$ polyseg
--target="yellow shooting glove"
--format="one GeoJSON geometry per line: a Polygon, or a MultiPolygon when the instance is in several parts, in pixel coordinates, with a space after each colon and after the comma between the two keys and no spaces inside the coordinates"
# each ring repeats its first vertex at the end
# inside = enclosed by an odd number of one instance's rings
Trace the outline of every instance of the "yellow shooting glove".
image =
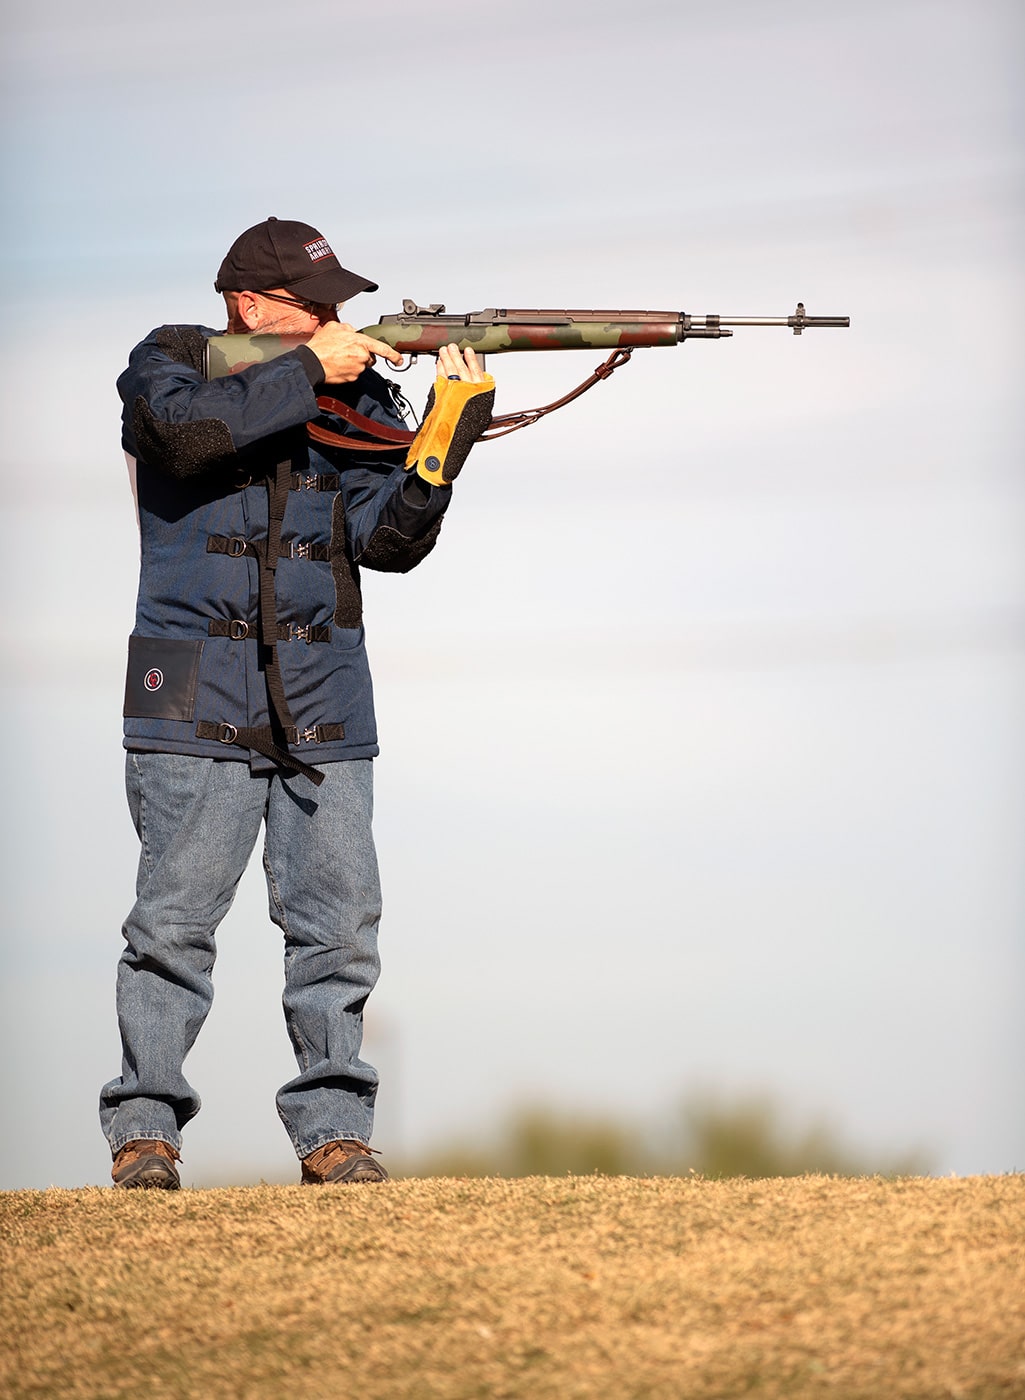
{"type": "Polygon", "coordinates": [[[407,453],[406,469],[416,469],[419,476],[434,485],[449,484],[457,476],[471,448],[490,422],[495,392],[493,375],[485,374],[483,382],[475,383],[438,377],[429,394],[423,422],[407,453]]]}

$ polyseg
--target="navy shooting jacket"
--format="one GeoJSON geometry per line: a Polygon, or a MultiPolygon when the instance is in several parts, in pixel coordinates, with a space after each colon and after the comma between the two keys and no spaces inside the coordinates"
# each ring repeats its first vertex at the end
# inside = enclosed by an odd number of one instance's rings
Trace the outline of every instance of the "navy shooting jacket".
{"type": "MultiPolygon", "coordinates": [[[[309,765],[378,754],[371,680],[364,643],[359,568],[405,571],[415,566],[434,545],[452,488],[432,486],[404,468],[404,448],[375,453],[314,444],[305,429],[313,418],[347,436],[354,431],[336,418],[320,416],[315,394],[322,377],[318,359],[305,346],[229,377],[206,382],[202,354],[206,338],[219,333],[201,326],[164,326],[152,332],[134,350],[117,386],[123,403],[123,447],[134,467],[141,540],[141,568],[136,620],[130,641],[125,706],[125,748],[247,760],[256,772],[275,766],[270,757],[239,742],[237,734],[270,732],[273,706],[268,697],[268,669],[278,670],[293,725],[275,728],[278,745],[309,765]],[[274,482],[288,477],[279,548],[268,575],[265,547],[274,482]],[[271,589],[275,637],[268,636],[267,591],[271,589]]],[[[331,385],[330,393],[370,419],[404,427],[388,382],[369,369],[350,385],[331,385]]]]}

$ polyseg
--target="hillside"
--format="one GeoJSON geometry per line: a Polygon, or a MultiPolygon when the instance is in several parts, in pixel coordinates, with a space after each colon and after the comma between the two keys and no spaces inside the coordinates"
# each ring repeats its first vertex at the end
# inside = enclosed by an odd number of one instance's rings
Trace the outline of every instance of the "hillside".
{"type": "Polygon", "coordinates": [[[909,1397],[1025,1397],[1025,1177],[969,1179],[794,1178],[763,1181],[608,1177],[407,1180],[378,1187],[311,1189],[297,1186],[118,1194],[105,1189],[0,1194],[0,1255],[4,1281],[0,1315],[0,1392],[14,1400],[30,1397],[277,1400],[281,1397],[571,1397],[834,1397],[839,1400],[909,1397]]]}

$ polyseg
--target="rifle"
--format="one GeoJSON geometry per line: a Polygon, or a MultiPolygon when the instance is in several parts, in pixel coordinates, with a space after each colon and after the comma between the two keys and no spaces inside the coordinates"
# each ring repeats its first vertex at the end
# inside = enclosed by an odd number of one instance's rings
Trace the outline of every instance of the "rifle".
{"type": "MultiPolygon", "coordinates": [[[[377,324],[363,328],[363,334],[383,342],[415,360],[419,354],[437,354],[442,346],[453,343],[461,350],[471,346],[479,356],[506,352],[598,349],[611,351],[607,359],[582,383],[561,398],[541,407],[493,417],[480,439],[496,438],[531,424],[573,400],[627,362],[636,348],[673,346],[690,339],[719,339],[733,336],[733,327],[790,327],[796,336],[811,328],[848,328],[850,317],[808,317],[801,302],[793,315],[784,317],[735,317],[658,311],[606,310],[489,309],[464,315],[446,314],[442,303],[422,307],[407,299],[400,314],[383,316],[377,324]]],[[[305,335],[219,335],[207,340],[204,365],[207,379],[221,378],[274,358],[305,342],[305,335]]],[[[392,429],[386,443],[375,446],[366,440],[329,434],[310,425],[311,437],[365,450],[389,450],[399,442],[392,429]]],[[[333,399],[317,399],[330,412],[338,412],[364,434],[381,437],[381,425],[371,424],[333,399]]]]}

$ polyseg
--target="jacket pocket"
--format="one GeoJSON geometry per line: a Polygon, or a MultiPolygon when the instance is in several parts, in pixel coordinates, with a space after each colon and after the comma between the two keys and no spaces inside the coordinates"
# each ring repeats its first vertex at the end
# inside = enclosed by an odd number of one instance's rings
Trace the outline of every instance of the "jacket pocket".
{"type": "Polygon", "coordinates": [[[129,639],[127,676],[123,714],[125,718],[154,718],[182,721],[192,721],[194,713],[199,665],[204,644],[203,640],[186,640],[151,638],[132,635],[129,639]]]}

